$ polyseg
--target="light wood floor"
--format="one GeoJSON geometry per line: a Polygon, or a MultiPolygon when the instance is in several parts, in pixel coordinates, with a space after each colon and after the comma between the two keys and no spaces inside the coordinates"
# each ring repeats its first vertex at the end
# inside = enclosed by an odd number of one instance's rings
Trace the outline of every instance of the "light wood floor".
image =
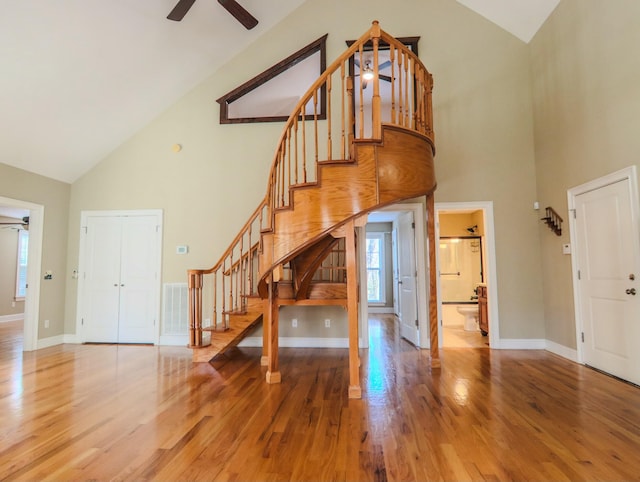
{"type": "Polygon", "coordinates": [[[234,349],[226,360],[212,364],[193,365],[188,349],[167,347],[96,345],[61,345],[22,355],[19,350],[20,338],[7,323],[0,324],[0,479],[15,480],[573,480],[640,480],[640,389],[542,351],[508,351],[449,348],[442,350],[442,372],[432,374],[428,368],[428,352],[416,350],[401,340],[387,317],[371,320],[371,349],[362,352],[363,400],[347,400],[347,349],[281,349],[282,385],[266,385],[259,349],[234,349]]]}

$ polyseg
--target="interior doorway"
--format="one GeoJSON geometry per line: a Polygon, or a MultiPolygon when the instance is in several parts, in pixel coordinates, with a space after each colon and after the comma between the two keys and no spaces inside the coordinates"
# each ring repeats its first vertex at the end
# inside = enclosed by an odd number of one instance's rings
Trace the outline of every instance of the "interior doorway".
{"type": "MultiPolygon", "coordinates": [[[[426,230],[426,208],[424,203],[405,203],[392,205],[378,211],[370,213],[368,217],[368,227],[372,224],[388,224],[389,244],[392,251],[387,257],[392,266],[387,268],[387,299],[392,299],[390,305],[381,310],[374,304],[360,303],[360,348],[368,348],[368,321],[369,309],[373,313],[393,313],[403,338],[419,348],[429,348],[428,292],[427,275],[426,230]],[[403,271],[401,265],[406,265],[403,271]]],[[[366,254],[362,248],[360,280],[367,280],[366,254]]],[[[361,283],[361,299],[367,299],[367,283],[361,283]]]]}
{"type": "Polygon", "coordinates": [[[466,202],[464,203],[436,203],[436,238],[438,245],[436,256],[438,291],[439,342],[441,347],[456,347],[477,348],[496,347],[499,338],[495,257],[495,247],[493,223],[493,207],[491,202],[466,202]]]}
{"type": "Polygon", "coordinates": [[[26,271],[27,285],[24,299],[23,332],[22,347],[23,351],[32,351],[38,349],[38,330],[40,287],[44,212],[44,206],[29,202],[0,196],[0,206],[5,214],[18,219],[28,216],[29,222],[28,262],[26,271]]]}

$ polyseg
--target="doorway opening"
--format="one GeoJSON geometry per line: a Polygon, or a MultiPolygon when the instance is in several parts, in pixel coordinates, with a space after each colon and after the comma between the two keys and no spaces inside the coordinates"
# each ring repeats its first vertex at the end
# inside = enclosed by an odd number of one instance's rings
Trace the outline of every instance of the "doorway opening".
{"type": "MultiPolygon", "coordinates": [[[[27,274],[24,293],[24,309],[22,317],[22,351],[32,351],[38,349],[38,321],[39,315],[40,281],[43,232],[44,206],[16,199],[0,197],[0,215],[10,218],[21,219],[28,217],[28,227],[29,237],[27,255],[28,262],[23,274],[27,274]]],[[[18,277],[18,271],[15,266],[7,267],[18,277]]]]}
{"type": "Polygon", "coordinates": [[[439,340],[442,347],[484,348],[497,346],[498,334],[498,320],[495,266],[495,245],[493,233],[493,208],[491,202],[469,202],[465,203],[435,203],[437,244],[436,259],[438,278],[438,302],[439,340]]]}
{"type": "Polygon", "coordinates": [[[360,348],[368,348],[369,332],[368,319],[369,313],[393,314],[398,330],[403,338],[418,348],[429,348],[428,291],[426,264],[426,209],[424,203],[407,203],[393,205],[369,214],[367,224],[360,234],[363,239],[379,239],[380,242],[360,243],[360,279],[365,280],[373,279],[373,283],[365,282],[361,283],[360,299],[369,301],[370,295],[385,293],[381,299],[360,303],[360,348]],[[369,244],[382,246],[380,262],[365,249],[369,244]],[[379,265],[384,268],[379,271],[367,269],[367,265],[379,265]],[[381,276],[379,284],[376,283],[378,272],[381,276]]]}

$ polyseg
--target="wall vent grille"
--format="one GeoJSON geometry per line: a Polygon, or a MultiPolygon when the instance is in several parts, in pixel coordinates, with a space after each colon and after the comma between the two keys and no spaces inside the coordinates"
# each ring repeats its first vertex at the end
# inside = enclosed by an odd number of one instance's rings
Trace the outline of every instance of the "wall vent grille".
{"type": "Polygon", "coordinates": [[[162,335],[183,335],[188,334],[189,329],[188,310],[188,288],[186,283],[165,283],[163,286],[163,326],[162,335]]]}

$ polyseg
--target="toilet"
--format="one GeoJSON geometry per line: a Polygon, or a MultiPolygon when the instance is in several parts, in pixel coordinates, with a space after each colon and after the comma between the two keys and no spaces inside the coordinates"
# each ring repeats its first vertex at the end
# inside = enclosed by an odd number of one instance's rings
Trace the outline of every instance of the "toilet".
{"type": "Polygon", "coordinates": [[[464,331],[478,331],[478,304],[471,304],[469,305],[461,305],[457,306],[457,311],[465,317],[464,326],[464,331]]]}

